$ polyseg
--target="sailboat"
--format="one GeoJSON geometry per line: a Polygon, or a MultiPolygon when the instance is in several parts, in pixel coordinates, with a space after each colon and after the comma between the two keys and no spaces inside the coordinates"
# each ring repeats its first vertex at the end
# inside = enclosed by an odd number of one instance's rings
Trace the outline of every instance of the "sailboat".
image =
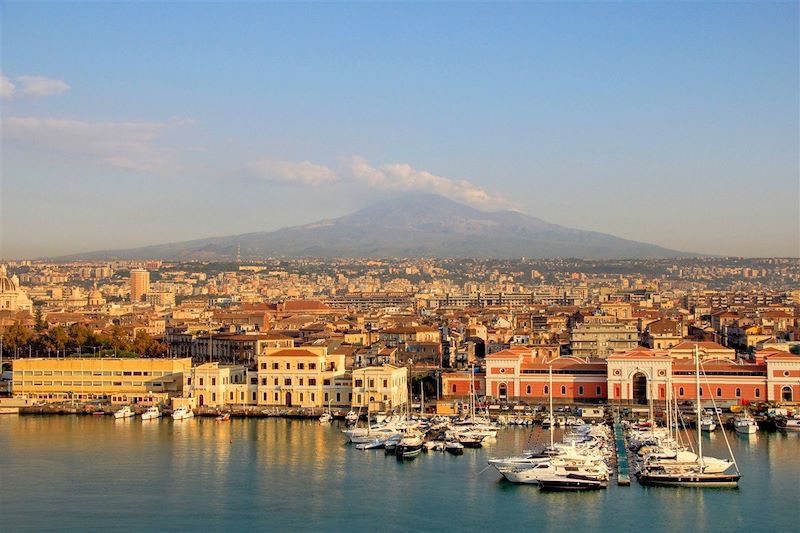
{"type": "MultiPolygon", "coordinates": [[[[723,472],[710,472],[716,468],[707,468],[707,462],[703,455],[702,446],[702,431],[698,426],[695,431],[697,440],[697,453],[695,462],[676,462],[660,461],[653,464],[646,464],[638,474],[639,482],[644,485],[667,486],[712,487],[737,487],[741,476],[729,445],[728,449],[731,456],[731,465],[736,468],[736,472],[730,474],[723,472]]],[[[702,413],[700,399],[700,368],[698,348],[696,346],[694,351],[696,383],[696,416],[698,421],[702,420],[702,413]]],[[[709,458],[708,463],[716,462],[709,458]]]]}
{"type": "Polygon", "coordinates": [[[328,407],[327,411],[322,414],[319,418],[319,422],[323,424],[328,423],[329,423],[333,420],[333,416],[331,412],[330,405],[330,399],[328,403],[328,407]]]}

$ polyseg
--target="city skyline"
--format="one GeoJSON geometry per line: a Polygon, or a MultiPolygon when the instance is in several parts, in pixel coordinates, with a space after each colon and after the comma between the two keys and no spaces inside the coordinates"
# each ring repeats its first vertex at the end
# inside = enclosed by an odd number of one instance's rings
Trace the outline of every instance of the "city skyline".
{"type": "Polygon", "coordinates": [[[78,5],[4,4],[2,28],[2,222],[0,258],[49,256],[270,230],[341,216],[379,200],[410,192],[439,194],[482,210],[513,209],[556,223],[699,253],[744,256],[797,256],[800,245],[798,217],[798,4],[779,1],[771,4],[421,5],[78,5]]]}

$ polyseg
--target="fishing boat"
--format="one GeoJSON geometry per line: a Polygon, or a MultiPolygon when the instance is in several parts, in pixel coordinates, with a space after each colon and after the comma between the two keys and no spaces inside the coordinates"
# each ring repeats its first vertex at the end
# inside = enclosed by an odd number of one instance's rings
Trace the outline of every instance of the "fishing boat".
{"type": "MultiPolygon", "coordinates": [[[[741,475],[724,432],[723,433],[731,458],[730,465],[736,469],[736,473],[716,472],[710,472],[707,467],[709,462],[703,457],[702,441],[702,431],[696,430],[697,448],[696,461],[691,463],[677,462],[670,464],[664,461],[656,464],[645,462],[637,474],[640,483],[644,485],[667,486],[712,487],[737,487],[741,475]]],[[[695,403],[697,420],[702,420],[702,415],[700,400],[700,366],[698,348],[694,349],[696,386],[695,403]]]]}
{"type": "Polygon", "coordinates": [[[735,417],[733,422],[733,426],[736,432],[742,434],[755,434],[758,430],[758,426],[754,418],[746,413],[735,417]]]}
{"type": "Polygon", "coordinates": [[[163,415],[157,406],[150,406],[142,415],[142,420],[151,420],[160,418],[163,415]]]}
{"type": "Polygon", "coordinates": [[[181,420],[188,419],[194,417],[193,411],[189,408],[185,406],[181,406],[175,410],[172,414],[172,418],[175,420],[181,420]]]}
{"type": "Polygon", "coordinates": [[[130,418],[135,416],[135,412],[131,408],[130,406],[126,405],[114,413],[115,419],[121,419],[130,418]]]}

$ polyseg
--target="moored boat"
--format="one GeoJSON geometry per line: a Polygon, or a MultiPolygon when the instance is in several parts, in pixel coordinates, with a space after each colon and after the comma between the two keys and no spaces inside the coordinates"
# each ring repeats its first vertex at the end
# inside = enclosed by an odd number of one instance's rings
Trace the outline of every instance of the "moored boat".
{"type": "Polygon", "coordinates": [[[157,406],[151,406],[141,416],[142,420],[151,420],[160,418],[163,415],[157,406]]]}
{"type": "Polygon", "coordinates": [[[181,406],[175,410],[172,414],[172,418],[175,420],[182,420],[194,417],[194,414],[192,410],[185,406],[181,406]]]}
{"type": "Polygon", "coordinates": [[[130,406],[126,405],[114,413],[115,419],[119,419],[130,418],[135,416],[135,412],[132,410],[130,406]]]}
{"type": "Polygon", "coordinates": [[[758,430],[758,426],[754,418],[748,414],[744,414],[736,417],[733,422],[733,427],[737,433],[746,434],[755,434],[758,430]]]}

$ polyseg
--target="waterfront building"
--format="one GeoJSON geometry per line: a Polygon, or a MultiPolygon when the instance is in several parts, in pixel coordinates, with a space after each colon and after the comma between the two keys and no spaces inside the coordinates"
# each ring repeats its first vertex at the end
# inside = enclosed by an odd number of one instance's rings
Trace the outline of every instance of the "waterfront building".
{"type": "Polygon", "coordinates": [[[13,395],[17,397],[51,401],[70,401],[109,400],[113,403],[130,403],[163,401],[170,397],[182,395],[184,376],[191,372],[191,359],[127,358],[20,358],[13,361],[13,395]]]}
{"type": "Polygon", "coordinates": [[[381,366],[374,366],[355,369],[352,373],[352,408],[367,407],[374,411],[386,411],[404,405],[408,400],[408,368],[386,364],[381,366]]]}
{"type": "Polygon", "coordinates": [[[326,405],[324,386],[330,386],[334,377],[345,373],[345,355],[341,353],[328,353],[327,346],[305,346],[296,348],[266,348],[258,358],[258,405],[277,406],[320,407],[326,405]]]}
{"type": "Polygon", "coordinates": [[[131,269],[129,279],[130,297],[130,301],[134,303],[141,302],[145,296],[150,292],[150,272],[144,269],[137,268],[135,269],[131,269]]]}
{"type": "Polygon", "coordinates": [[[239,365],[224,365],[214,362],[202,364],[193,368],[189,374],[184,374],[184,390],[191,391],[191,396],[195,398],[197,407],[208,406],[218,407],[229,404],[247,403],[248,396],[242,394],[246,391],[236,385],[246,385],[246,367],[239,365]]]}

